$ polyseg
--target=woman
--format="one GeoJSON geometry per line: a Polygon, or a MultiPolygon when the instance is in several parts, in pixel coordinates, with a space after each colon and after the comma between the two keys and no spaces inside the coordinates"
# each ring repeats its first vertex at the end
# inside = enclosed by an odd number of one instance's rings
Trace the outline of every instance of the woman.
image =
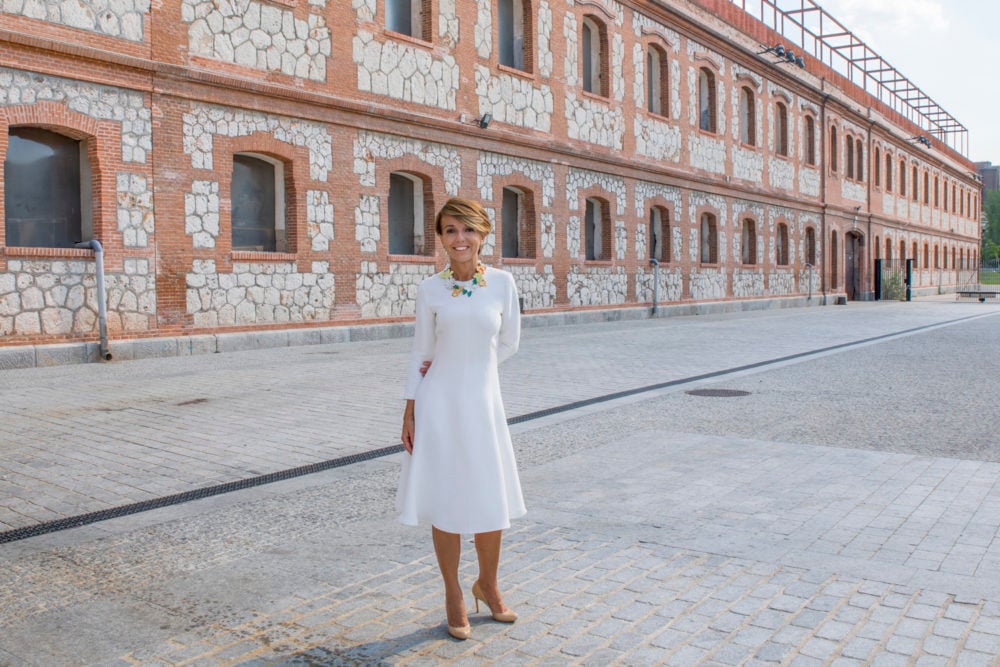
{"type": "Polygon", "coordinates": [[[450,262],[445,270],[424,280],[418,288],[414,345],[405,393],[406,402],[401,438],[406,451],[397,497],[401,523],[411,525],[430,522],[436,555],[444,582],[448,632],[457,639],[467,639],[471,633],[458,574],[462,534],[474,533],[480,574],[471,588],[478,612],[480,600],[487,604],[495,621],[513,622],[518,616],[503,603],[497,580],[502,531],[509,527],[510,519],[526,514],[499,388],[497,365],[518,350],[520,326],[516,287],[509,273],[482,265],[479,251],[492,226],[484,207],[472,200],[454,198],[447,202],[436,217],[436,232],[450,262]]]}

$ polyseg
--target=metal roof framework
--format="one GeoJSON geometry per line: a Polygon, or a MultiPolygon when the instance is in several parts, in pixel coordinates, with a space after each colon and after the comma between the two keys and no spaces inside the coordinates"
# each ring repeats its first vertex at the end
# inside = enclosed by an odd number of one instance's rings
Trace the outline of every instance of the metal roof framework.
{"type": "Polygon", "coordinates": [[[728,0],[817,60],[825,64],[918,126],[933,138],[944,143],[964,156],[968,156],[968,129],[841,23],[812,0],[728,0]]]}

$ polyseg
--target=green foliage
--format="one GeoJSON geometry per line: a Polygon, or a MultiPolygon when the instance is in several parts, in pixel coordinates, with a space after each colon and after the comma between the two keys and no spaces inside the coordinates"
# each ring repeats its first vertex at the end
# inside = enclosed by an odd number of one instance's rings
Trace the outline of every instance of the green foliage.
{"type": "Polygon", "coordinates": [[[905,300],[905,286],[902,274],[895,272],[884,272],[882,282],[882,300],[905,300]]]}
{"type": "MultiPolygon", "coordinates": [[[[988,247],[986,243],[990,242],[1000,246],[1000,190],[991,190],[986,193],[984,208],[987,219],[987,226],[983,233],[984,249],[988,247]]],[[[988,255],[984,250],[984,256],[988,255]]]]}
{"type": "Polygon", "coordinates": [[[984,238],[982,258],[985,261],[995,261],[1000,260],[1000,245],[988,238],[984,238]]]}

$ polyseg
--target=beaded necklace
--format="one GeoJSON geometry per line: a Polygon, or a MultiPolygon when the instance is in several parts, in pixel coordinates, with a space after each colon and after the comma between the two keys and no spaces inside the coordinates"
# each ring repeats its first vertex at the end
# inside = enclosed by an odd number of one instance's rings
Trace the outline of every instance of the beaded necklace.
{"type": "Polygon", "coordinates": [[[485,287],[487,284],[485,278],[486,267],[480,262],[477,265],[470,285],[466,287],[455,281],[454,274],[450,266],[445,268],[442,272],[438,274],[443,280],[453,282],[452,287],[452,298],[464,295],[470,298],[477,287],[485,287]]]}

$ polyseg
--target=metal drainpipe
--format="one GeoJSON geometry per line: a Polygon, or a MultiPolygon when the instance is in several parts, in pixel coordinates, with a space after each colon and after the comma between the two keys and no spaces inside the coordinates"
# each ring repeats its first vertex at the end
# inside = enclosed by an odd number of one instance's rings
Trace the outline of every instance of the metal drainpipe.
{"type": "Polygon", "coordinates": [[[652,309],[652,315],[655,317],[658,311],[658,273],[659,261],[654,258],[650,258],[650,263],[654,268],[653,302],[652,309]]]}
{"type": "Polygon", "coordinates": [[[77,242],[76,246],[93,249],[95,253],[98,310],[100,343],[100,358],[104,360],[112,360],[112,355],[108,346],[106,319],[106,312],[107,304],[104,275],[103,247],[98,240],[94,239],[89,241],[77,242]]]}

